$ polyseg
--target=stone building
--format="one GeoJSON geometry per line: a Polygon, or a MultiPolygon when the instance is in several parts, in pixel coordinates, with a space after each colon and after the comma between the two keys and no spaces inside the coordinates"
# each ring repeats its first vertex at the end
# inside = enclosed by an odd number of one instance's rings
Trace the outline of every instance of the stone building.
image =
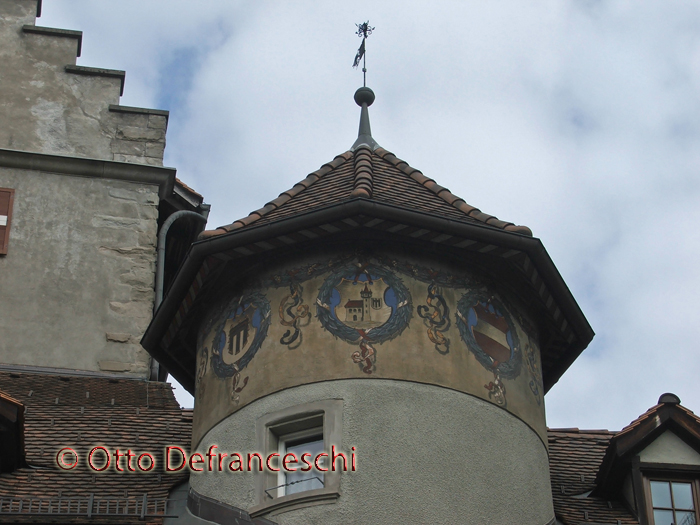
{"type": "MultiPolygon", "coordinates": [[[[0,473],[0,522],[65,522],[120,513],[120,522],[139,521],[141,515],[159,520],[172,487],[187,479],[181,472],[168,477],[157,471],[124,477],[124,473],[112,469],[99,476],[84,464],[91,448],[100,444],[135,451],[153,451],[158,462],[165,445],[190,442],[191,411],[181,411],[169,384],[148,379],[164,379],[165,373],[138,343],[152,316],[156,298],[156,280],[167,285],[187,248],[204,226],[208,209],[201,196],[177,180],[175,169],[162,166],[168,111],[119,106],[125,79],[125,72],[75,65],[81,52],[82,32],[36,26],[41,0],[0,0],[0,473]],[[56,454],[67,447],[75,451],[82,462],[77,470],[60,470],[56,454]]],[[[60,458],[72,462],[70,453],[60,458]]]]}
{"type": "Polygon", "coordinates": [[[483,213],[383,148],[373,139],[368,116],[375,93],[363,87],[354,95],[361,112],[358,138],[351,147],[249,216],[219,228],[202,231],[208,209],[201,196],[177,180],[174,169],[161,167],[168,112],[119,106],[125,73],[76,65],[82,33],[35,26],[40,0],[0,0],[0,67],[12,73],[0,75],[0,503],[0,522],[319,524],[348,523],[629,524],[696,523],[700,506],[700,420],[670,394],[620,432],[546,428],[544,396],[593,338],[593,332],[543,246],[530,230],[483,213]],[[195,396],[195,412],[180,410],[164,377],[165,369],[195,396]]]}
{"type": "Polygon", "coordinates": [[[67,368],[142,379],[151,375],[151,358],[138,343],[153,313],[157,234],[169,217],[180,210],[198,214],[203,220],[180,219],[170,234],[171,273],[177,266],[179,258],[203,226],[207,209],[201,196],[178,181],[174,169],[162,167],[168,111],[119,106],[119,98],[124,88],[125,72],[75,65],[81,50],[81,32],[35,26],[41,3],[36,0],[4,0],[0,5],[0,56],[2,67],[0,78],[0,206],[2,246],[0,264],[0,355],[4,366],[67,368]]]}

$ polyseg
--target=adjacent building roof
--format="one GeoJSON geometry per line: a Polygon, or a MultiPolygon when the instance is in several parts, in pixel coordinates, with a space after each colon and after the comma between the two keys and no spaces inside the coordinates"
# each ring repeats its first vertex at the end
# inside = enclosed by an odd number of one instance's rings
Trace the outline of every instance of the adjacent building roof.
{"type": "MultiPolygon", "coordinates": [[[[0,521],[7,513],[14,513],[11,518],[17,521],[68,522],[88,520],[87,508],[90,501],[92,518],[107,519],[113,523],[138,523],[145,495],[147,503],[146,516],[152,514],[151,520],[160,521],[165,500],[174,486],[187,480],[185,471],[167,474],[162,469],[165,446],[178,445],[188,450],[191,437],[192,412],[180,409],[169,384],[136,380],[0,372],[0,388],[25,405],[25,425],[24,434],[27,465],[0,477],[0,521]],[[90,450],[97,445],[113,450],[151,453],[156,460],[156,467],[150,472],[119,472],[110,467],[103,472],[91,471],[86,462],[90,450]],[[61,470],[56,463],[57,452],[67,447],[74,449],[79,457],[78,466],[71,470],[61,470]],[[112,515],[119,503],[121,516],[104,517],[109,502],[112,515]],[[48,514],[50,504],[53,512],[48,514]]],[[[142,464],[147,468],[148,460],[142,464]]]]}
{"type": "Polygon", "coordinates": [[[659,399],[658,404],[651,408],[624,428],[610,440],[610,444],[602,461],[597,477],[598,493],[614,495],[619,489],[622,479],[629,469],[632,458],[654,441],[667,430],[671,430],[689,444],[693,444],[700,451],[700,418],[690,410],[680,404],[680,399],[673,394],[664,394],[659,399]]]}
{"type": "Polygon", "coordinates": [[[617,433],[604,430],[580,430],[576,428],[564,429],[549,429],[548,433],[551,483],[555,514],[558,520],[565,525],[615,524],[626,525],[639,523],[623,503],[617,500],[609,501],[602,497],[589,495],[596,487],[596,476],[610,441],[617,433]]]}

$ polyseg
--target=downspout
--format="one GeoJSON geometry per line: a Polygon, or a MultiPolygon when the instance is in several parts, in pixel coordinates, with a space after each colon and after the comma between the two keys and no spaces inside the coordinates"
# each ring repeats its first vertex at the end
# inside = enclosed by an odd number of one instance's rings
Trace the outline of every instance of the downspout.
{"type": "MultiPolygon", "coordinates": [[[[163,300],[164,288],[165,254],[166,239],[169,229],[175,221],[183,217],[188,217],[206,224],[208,212],[208,208],[203,210],[204,215],[199,213],[187,210],[178,211],[169,216],[163,224],[158,235],[157,248],[157,255],[156,278],[154,309],[155,314],[163,300]]],[[[160,365],[156,360],[152,358],[151,363],[151,372],[150,381],[156,381],[160,380],[160,376],[163,375],[163,380],[165,380],[166,375],[160,373],[160,365]]]]}
{"type": "Polygon", "coordinates": [[[156,282],[154,312],[156,311],[162,302],[163,298],[165,259],[165,250],[167,233],[174,222],[180,218],[185,217],[190,217],[205,223],[207,222],[207,217],[199,213],[186,210],[181,210],[170,215],[163,224],[158,235],[157,254],[156,282]]]}

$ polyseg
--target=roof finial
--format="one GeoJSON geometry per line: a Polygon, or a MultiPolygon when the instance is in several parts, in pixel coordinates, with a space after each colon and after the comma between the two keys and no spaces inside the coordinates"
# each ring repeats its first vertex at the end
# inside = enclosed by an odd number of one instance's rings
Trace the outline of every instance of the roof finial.
{"type": "Polygon", "coordinates": [[[369,21],[360,24],[356,24],[357,28],[356,34],[362,38],[362,43],[358,50],[354,60],[353,67],[357,67],[361,59],[363,60],[363,86],[357,90],[354,96],[355,101],[362,109],[358,137],[352,147],[353,152],[361,145],[366,145],[373,150],[380,146],[374,140],[371,135],[368,107],[374,102],[375,98],[374,92],[370,88],[366,87],[366,64],[365,45],[366,39],[372,32],[375,28],[369,26],[369,21]]]}
{"type": "Polygon", "coordinates": [[[364,144],[368,146],[373,150],[379,147],[378,143],[371,137],[371,131],[368,107],[375,101],[375,94],[369,87],[361,87],[355,92],[354,99],[357,104],[362,108],[359,128],[358,137],[351,149],[356,150],[359,146],[364,144]]]}
{"type": "Polygon", "coordinates": [[[366,66],[365,43],[368,36],[371,35],[375,28],[369,26],[369,21],[360,24],[356,24],[357,28],[356,34],[363,39],[360,47],[358,50],[354,60],[353,67],[356,68],[359,64],[361,58],[363,61],[363,86],[366,87],[366,73],[367,71],[366,66]]]}

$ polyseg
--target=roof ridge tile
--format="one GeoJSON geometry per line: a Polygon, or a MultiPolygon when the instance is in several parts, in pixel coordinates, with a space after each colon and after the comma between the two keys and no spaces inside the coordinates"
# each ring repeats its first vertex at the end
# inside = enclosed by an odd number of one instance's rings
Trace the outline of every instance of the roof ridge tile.
{"type": "Polygon", "coordinates": [[[354,152],[354,188],[351,194],[352,197],[362,197],[371,198],[373,193],[373,175],[372,150],[366,144],[361,144],[354,152]]]}

